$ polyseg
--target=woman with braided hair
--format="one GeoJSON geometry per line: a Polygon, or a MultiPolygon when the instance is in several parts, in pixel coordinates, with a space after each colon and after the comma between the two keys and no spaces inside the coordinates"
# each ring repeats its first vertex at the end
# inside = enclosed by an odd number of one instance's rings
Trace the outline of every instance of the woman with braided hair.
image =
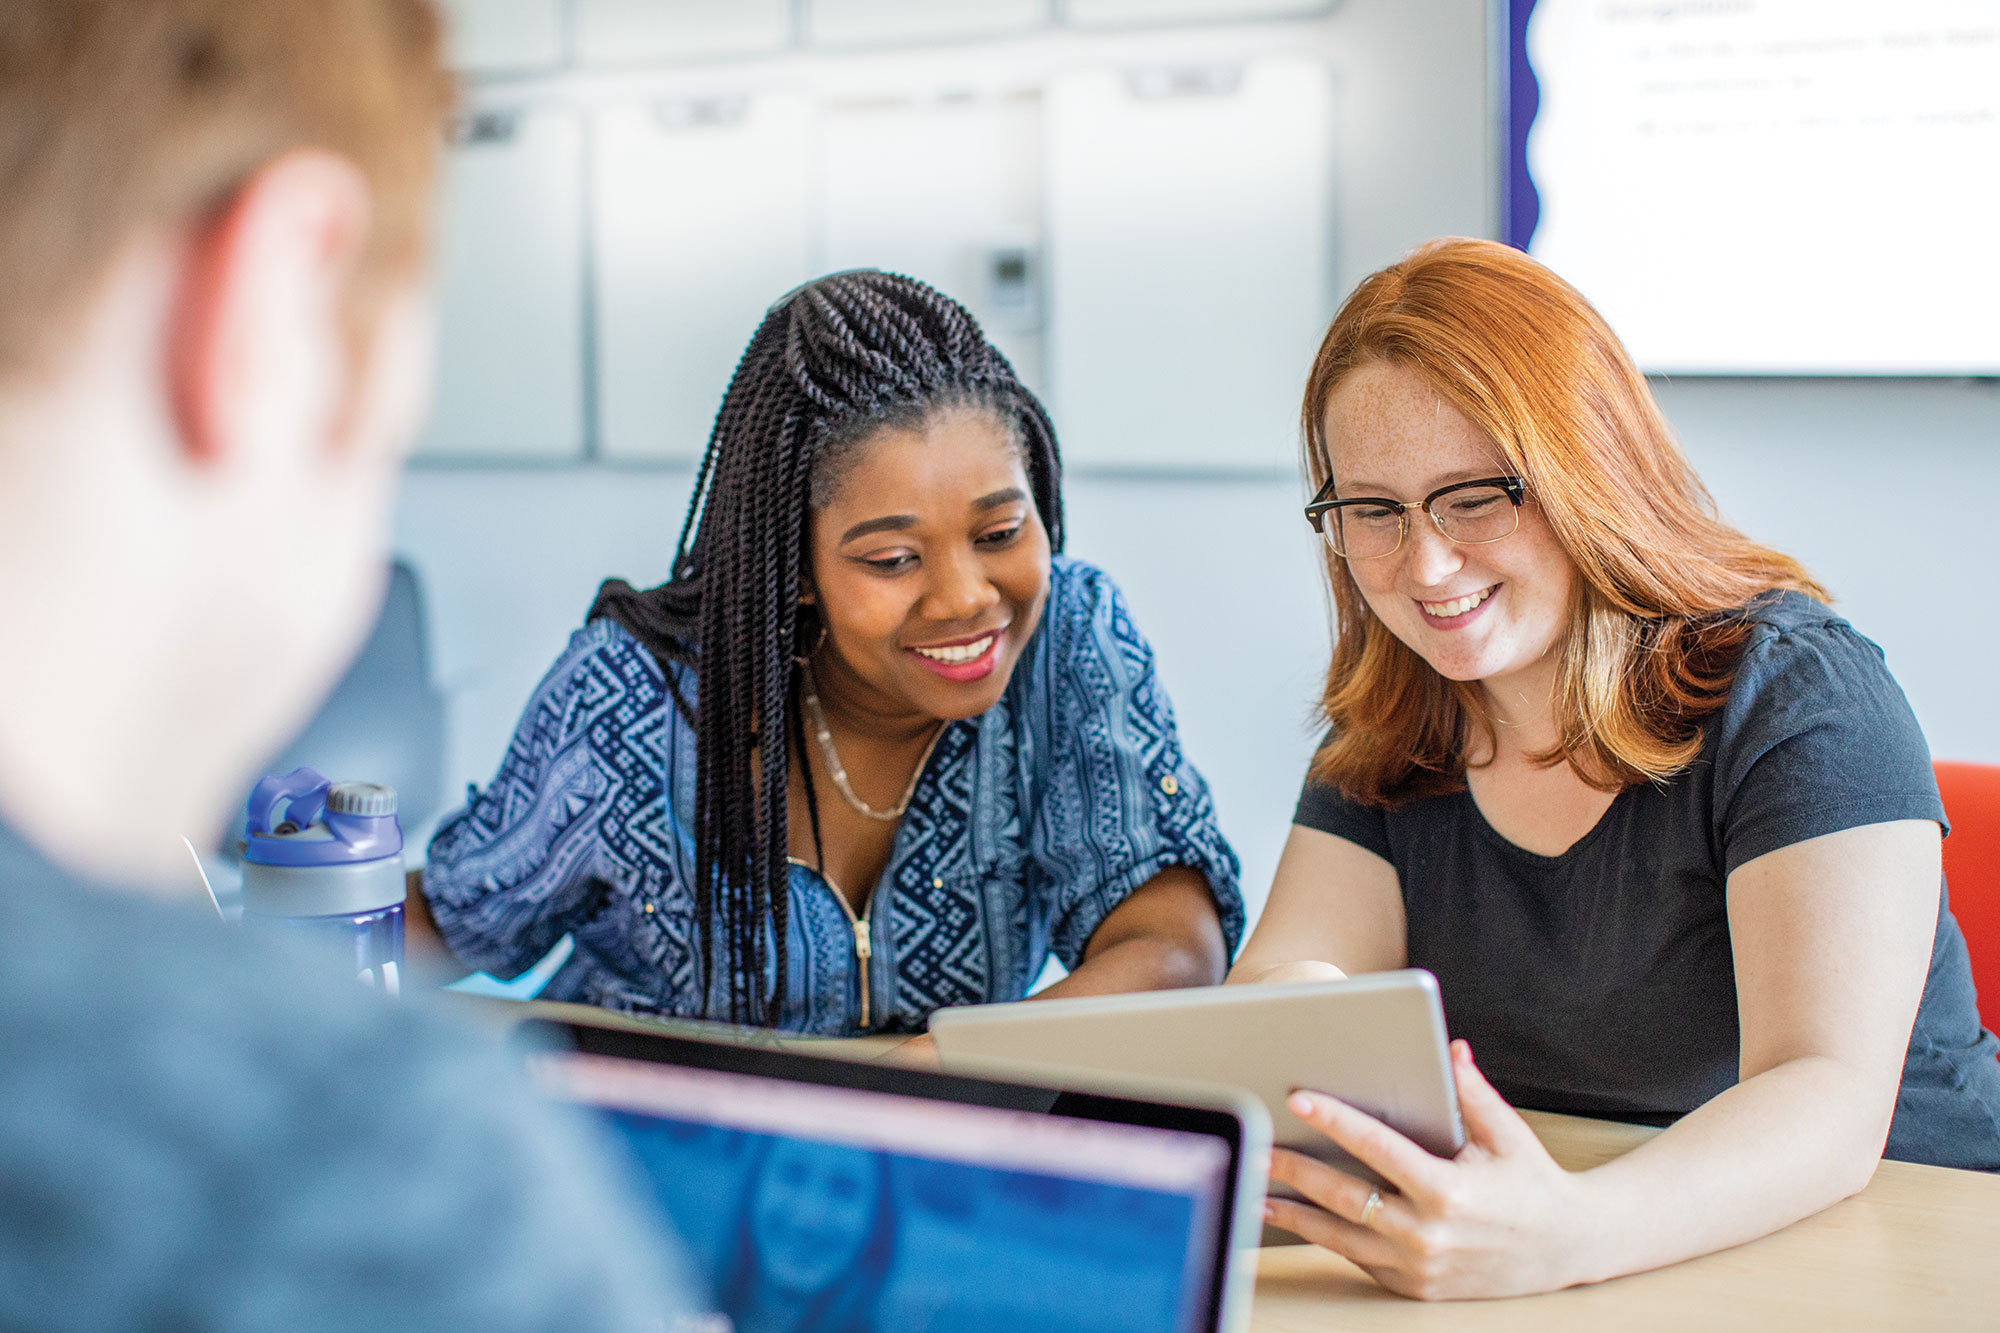
{"type": "Polygon", "coordinates": [[[568,933],[576,946],[543,995],[633,1012],[713,1018],[827,1035],[920,1031],[940,1006],[1021,998],[1052,952],[1072,971],[1048,993],[1070,994],[1216,983],[1242,928],[1237,860],[1218,830],[1205,784],[1184,757],[1149,647],[1105,574],[1063,556],[1056,436],[1043,409],[960,305],[910,278],[862,270],[819,278],[773,305],[743,355],[718,414],[667,584],[644,592],[612,579],[529,704],[496,779],[436,834],[422,896],[456,957],[500,976],[519,974],[568,933]]]}

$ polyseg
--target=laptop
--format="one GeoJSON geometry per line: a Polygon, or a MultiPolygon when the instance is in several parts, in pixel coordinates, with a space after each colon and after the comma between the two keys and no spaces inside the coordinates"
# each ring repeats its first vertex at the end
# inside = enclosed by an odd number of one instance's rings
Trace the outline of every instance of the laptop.
{"type": "Polygon", "coordinates": [[[929,1026],[946,1070],[979,1071],[1032,1079],[1060,1078],[1071,1071],[1164,1078],[1245,1089],[1266,1106],[1279,1142],[1380,1185],[1382,1180],[1285,1108],[1288,1095],[1300,1087],[1330,1093],[1381,1119],[1433,1153],[1451,1157],[1464,1141],[1436,978],[1423,969],[1404,969],[1327,982],[1213,987],[953,1008],[934,1013],[929,1026]]]}
{"type": "Polygon", "coordinates": [[[950,1075],[745,1044],[532,1019],[527,1067],[542,1094],[586,1108],[608,1128],[635,1178],[680,1235],[723,1329],[740,1326],[840,1330],[1043,1330],[1082,1333],[1137,1328],[1207,1333],[1246,1328],[1271,1131],[1262,1107],[1243,1095],[1138,1084],[1115,1089],[950,1075]]]}

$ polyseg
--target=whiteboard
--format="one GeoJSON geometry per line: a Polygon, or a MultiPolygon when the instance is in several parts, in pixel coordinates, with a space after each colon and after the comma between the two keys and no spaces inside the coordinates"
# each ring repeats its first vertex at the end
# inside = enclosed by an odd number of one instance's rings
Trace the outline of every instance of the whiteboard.
{"type": "Polygon", "coordinates": [[[1048,372],[1050,404],[1070,462],[1168,469],[1290,470],[1296,466],[1297,418],[1306,372],[1333,308],[1333,85],[1326,66],[1309,59],[1276,58],[1233,69],[1081,72],[1060,77],[1049,88],[1046,137],[1049,295],[1048,372]]]}
{"type": "Polygon", "coordinates": [[[593,165],[594,295],[600,454],[612,460],[685,461],[700,458],[732,370],[769,305],[814,273],[811,186],[815,137],[812,101],[796,94],[768,95],[606,108],[595,125],[593,165]]]}
{"type": "Polygon", "coordinates": [[[440,234],[437,241],[439,326],[435,411],[416,452],[422,457],[479,457],[514,460],[576,460],[584,449],[582,316],[581,123],[576,112],[551,109],[531,112],[487,111],[473,116],[446,161],[440,234]]]}
{"type": "Polygon", "coordinates": [[[1539,101],[1512,184],[1516,210],[1529,209],[1514,235],[1595,303],[1646,370],[1674,373],[2000,373],[2000,12],[1993,0],[1744,0],[1724,5],[1601,4],[1596,0],[1540,0],[1526,18],[1525,51],[1539,101]]]}

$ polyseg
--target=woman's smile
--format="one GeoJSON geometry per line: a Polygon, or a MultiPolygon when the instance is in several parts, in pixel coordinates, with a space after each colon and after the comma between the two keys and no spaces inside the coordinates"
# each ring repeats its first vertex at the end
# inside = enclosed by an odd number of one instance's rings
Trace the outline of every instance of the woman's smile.
{"type": "Polygon", "coordinates": [[[906,649],[926,668],[946,680],[962,684],[982,679],[994,670],[1004,650],[1007,639],[1007,627],[1003,625],[973,635],[935,643],[911,646],[906,649]]]}
{"type": "Polygon", "coordinates": [[[1433,629],[1454,630],[1467,626],[1483,612],[1503,585],[1496,583],[1483,589],[1455,598],[1440,600],[1415,599],[1427,625],[1433,629]]]}

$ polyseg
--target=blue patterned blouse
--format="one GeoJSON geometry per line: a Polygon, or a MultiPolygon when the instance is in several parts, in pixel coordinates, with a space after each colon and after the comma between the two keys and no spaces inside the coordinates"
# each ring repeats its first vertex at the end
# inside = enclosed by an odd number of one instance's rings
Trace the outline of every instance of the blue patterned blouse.
{"type": "MultiPolygon", "coordinates": [[[[1218,829],[1208,788],[1181,752],[1170,704],[1147,645],[1111,579],[1087,563],[1056,557],[1045,614],[1001,699],[988,713],[947,726],[920,777],[865,915],[856,920],[843,897],[807,866],[792,864],[788,976],[780,1027],[820,1035],[919,1030],[941,1006],[1021,999],[1051,953],[1073,969],[1097,925],[1131,892],[1173,863],[1201,870],[1212,887],[1232,954],[1243,929],[1238,860],[1218,829]]],[[[596,620],[579,630],[529,702],[495,780],[441,826],[430,846],[424,888],[438,925],[459,959],[505,978],[522,972],[569,933],[575,948],[542,996],[637,1013],[719,1018],[728,1008],[718,968],[699,969],[692,888],[695,734],[674,708],[659,662],[614,621],[596,620]]]]}

